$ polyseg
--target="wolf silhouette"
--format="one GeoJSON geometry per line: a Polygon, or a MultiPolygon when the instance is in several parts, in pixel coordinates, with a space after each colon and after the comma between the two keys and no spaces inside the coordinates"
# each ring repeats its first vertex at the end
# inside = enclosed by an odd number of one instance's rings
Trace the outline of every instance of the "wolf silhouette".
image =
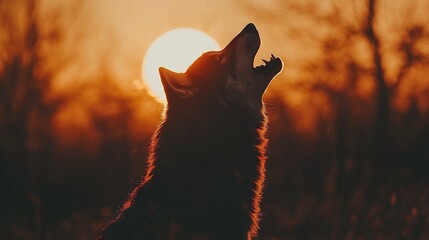
{"type": "Polygon", "coordinates": [[[249,24],[222,50],[205,53],[192,64],[185,73],[176,73],[164,68],[159,69],[162,82],[168,103],[164,113],[163,121],[154,133],[150,146],[146,173],[136,188],[132,191],[115,218],[105,227],[97,238],[101,240],[122,239],[167,240],[179,239],[194,240],[206,240],[253,239],[257,237],[261,212],[260,205],[264,185],[267,139],[265,135],[267,123],[262,97],[271,80],[280,72],[283,66],[281,59],[273,56],[264,65],[253,67],[254,58],[260,46],[260,36],[254,24],[249,24]]]}

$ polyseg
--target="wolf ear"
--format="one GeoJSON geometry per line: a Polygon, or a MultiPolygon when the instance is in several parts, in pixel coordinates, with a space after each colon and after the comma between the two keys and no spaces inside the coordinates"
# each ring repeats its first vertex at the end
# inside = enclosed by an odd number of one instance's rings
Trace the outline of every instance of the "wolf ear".
{"type": "Polygon", "coordinates": [[[182,98],[189,98],[194,97],[196,93],[196,89],[194,89],[190,80],[186,73],[178,73],[174,72],[160,66],[159,71],[164,90],[168,100],[173,96],[176,96],[182,98]]]}

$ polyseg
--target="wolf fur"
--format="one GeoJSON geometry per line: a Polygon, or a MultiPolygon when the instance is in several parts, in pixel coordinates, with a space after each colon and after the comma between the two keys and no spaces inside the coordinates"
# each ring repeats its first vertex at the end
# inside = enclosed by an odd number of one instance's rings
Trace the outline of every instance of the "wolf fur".
{"type": "Polygon", "coordinates": [[[265,135],[267,122],[262,101],[262,96],[273,77],[281,71],[282,63],[280,59],[272,56],[265,66],[253,67],[254,58],[260,46],[259,34],[253,24],[248,24],[223,50],[204,54],[192,64],[185,73],[176,73],[160,67],[160,74],[168,102],[162,123],[155,132],[150,145],[147,170],[140,184],[133,190],[115,218],[107,225],[96,239],[103,240],[135,239],[152,240],[206,240],[253,239],[257,237],[261,212],[260,205],[264,185],[267,139],[265,135]]]}

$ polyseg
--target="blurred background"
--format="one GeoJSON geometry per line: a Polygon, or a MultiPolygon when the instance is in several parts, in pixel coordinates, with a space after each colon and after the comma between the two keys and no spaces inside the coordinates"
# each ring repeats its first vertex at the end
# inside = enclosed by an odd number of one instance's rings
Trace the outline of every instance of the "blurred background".
{"type": "Polygon", "coordinates": [[[429,16],[429,0],[324,0],[210,1],[206,0],[170,1],[129,0],[125,1],[41,0],[1,0],[0,9],[0,239],[93,239],[95,234],[109,219],[144,172],[147,145],[150,137],[160,120],[163,106],[150,96],[145,88],[137,88],[135,83],[141,81],[141,66],[144,55],[151,42],[162,33],[177,27],[191,27],[206,32],[224,46],[249,22],[255,23],[261,34],[262,46],[257,59],[269,56],[271,52],[283,58],[286,68],[272,83],[265,96],[270,123],[269,130],[270,145],[261,239],[429,239],[429,16]]]}

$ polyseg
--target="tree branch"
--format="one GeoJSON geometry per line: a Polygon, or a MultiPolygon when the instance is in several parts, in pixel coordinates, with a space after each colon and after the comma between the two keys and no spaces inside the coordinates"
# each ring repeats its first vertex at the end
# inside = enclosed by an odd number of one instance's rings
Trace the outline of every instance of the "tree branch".
{"type": "Polygon", "coordinates": [[[405,78],[408,73],[411,69],[416,63],[424,63],[425,58],[425,54],[420,53],[416,46],[417,46],[419,42],[423,39],[425,30],[422,26],[418,25],[414,25],[416,26],[409,27],[407,31],[406,36],[403,37],[403,41],[399,44],[399,48],[398,50],[402,53],[403,57],[403,63],[399,70],[398,74],[393,85],[391,89],[392,92],[396,92],[398,88],[405,78]]]}
{"type": "Polygon", "coordinates": [[[380,49],[379,37],[377,35],[374,28],[375,22],[375,12],[376,0],[368,0],[368,12],[366,24],[366,36],[371,46],[372,50],[372,55],[375,66],[376,79],[378,91],[382,96],[388,96],[388,89],[386,84],[385,73],[382,63],[382,57],[380,49]]]}

